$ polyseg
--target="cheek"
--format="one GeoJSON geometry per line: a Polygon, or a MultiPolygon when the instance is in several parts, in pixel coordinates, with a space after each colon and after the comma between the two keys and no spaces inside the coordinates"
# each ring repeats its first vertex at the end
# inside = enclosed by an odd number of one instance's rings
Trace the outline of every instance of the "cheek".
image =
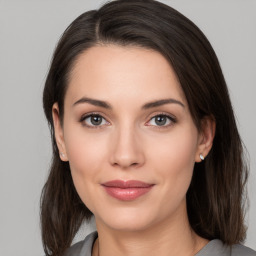
{"type": "Polygon", "coordinates": [[[185,197],[186,193],[191,181],[195,160],[195,155],[197,151],[197,131],[198,130],[194,129],[186,130],[179,130],[176,134],[176,132],[167,137],[162,141],[158,141],[158,143],[153,143],[157,146],[151,148],[151,163],[159,173],[160,181],[164,186],[164,190],[166,194],[173,198],[177,198],[179,202],[183,197],[185,197]]]}
{"type": "Polygon", "coordinates": [[[194,127],[194,129],[178,129],[174,132],[169,135],[163,137],[159,139],[159,137],[154,141],[150,141],[155,147],[148,147],[151,151],[152,159],[155,159],[160,166],[165,166],[169,169],[175,171],[173,170],[183,169],[187,166],[193,166],[195,161],[195,155],[197,151],[197,138],[198,136],[197,131],[194,127]]]}
{"type": "MultiPolygon", "coordinates": [[[[71,133],[67,128],[66,132],[65,141],[66,149],[69,161],[71,173],[76,190],[83,202],[88,206],[92,205],[90,201],[91,196],[87,196],[95,189],[95,184],[99,183],[99,170],[104,169],[104,162],[106,162],[107,143],[106,139],[98,134],[97,136],[89,133],[85,133],[82,129],[77,129],[73,128],[71,133]]],[[[94,210],[89,207],[92,212],[94,210]]]]}
{"type": "Polygon", "coordinates": [[[105,158],[105,155],[107,147],[107,139],[103,133],[90,131],[92,132],[85,131],[89,128],[80,127],[76,125],[67,126],[65,134],[65,143],[67,154],[69,161],[71,167],[77,172],[81,175],[85,174],[94,173],[94,169],[98,169],[97,167],[102,163],[105,158]]]}

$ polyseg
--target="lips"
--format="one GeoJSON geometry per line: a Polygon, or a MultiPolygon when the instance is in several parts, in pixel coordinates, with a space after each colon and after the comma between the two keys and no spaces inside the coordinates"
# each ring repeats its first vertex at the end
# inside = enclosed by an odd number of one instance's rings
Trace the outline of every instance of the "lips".
{"type": "Polygon", "coordinates": [[[151,184],[140,181],[134,180],[125,181],[119,180],[113,180],[105,183],[101,184],[105,190],[108,194],[109,195],[117,199],[124,201],[129,201],[134,200],[149,192],[155,184],[151,184]]]}

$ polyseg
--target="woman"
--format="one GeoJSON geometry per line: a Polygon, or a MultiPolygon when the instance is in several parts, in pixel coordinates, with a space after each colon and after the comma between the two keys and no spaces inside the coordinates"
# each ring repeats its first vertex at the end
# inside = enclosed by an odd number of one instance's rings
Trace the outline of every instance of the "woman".
{"type": "Polygon", "coordinates": [[[254,251],[239,244],[245,237],[243,200],[247,173],[246,165],[243,160],[243,151],[225,81],[216,56],[208,40],[192,22],[172,8],[153,0],[121,0],[107,3],[98,10],[84,13],[73,22],[64,33],[55,51],[45,86],[43,100],[45,113],[51,128],[53,147],[53,160],[49,176],[42,193],[41,212],[42,236],[46,255],[101,255],[198,255],[256,255],[254,251]],[[82,222],[90,219],[93,214],[95,218],[97,231],[87,236],[85,240],[69,247],[82,222]]]}

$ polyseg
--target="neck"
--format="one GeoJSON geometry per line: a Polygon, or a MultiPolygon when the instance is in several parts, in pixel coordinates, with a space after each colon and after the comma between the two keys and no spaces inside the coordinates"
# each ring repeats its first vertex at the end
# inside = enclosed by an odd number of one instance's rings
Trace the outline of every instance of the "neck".
{"type": "Polygon", "coordinates": [[[195,234],[195,233],[191,228],[188,221],[187,215],[182,218],[179,217],[179,221],[176,220],[172,222],[171,220],[162,222],[143,230],[135,231],[128,231],[112,230],[103,224],[96,220],[96,222],[98,233],[98,238],[94,245],[92,256],[105,256],[109,255],[114,256],[153,256],[157,255],[166,256],[193,256],[207,244],[208,240],[202,238],[195,234]]]}

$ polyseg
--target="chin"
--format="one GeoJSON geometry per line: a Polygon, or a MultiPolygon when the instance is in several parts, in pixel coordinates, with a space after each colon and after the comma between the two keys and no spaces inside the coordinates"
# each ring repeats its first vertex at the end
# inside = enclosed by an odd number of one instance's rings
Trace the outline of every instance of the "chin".
{"type": "Polygon", "coordinates": [[[127,232],[142,231],[147,229],[155,223],[157,223],[159,218],[157,215],[152,215],[152,211],[140,211],[137,209],[120,209],[116,211],[113,210],[110,212],[105,211],[103,216],[95,216],[96,224],[96,225],[100,225],[103,224],[109,228],[113,230],[127,232]]]}
{"type": "Polygon", "coordinates": [[[143,231],[150,227],[150,224],[146,221],[143,222],[138,220],[129,218],[130,219],[125,218],[117,221],[110,221],[107,223],[105,223],[110,229],[123,232],[136,232],[143,231]]]}

